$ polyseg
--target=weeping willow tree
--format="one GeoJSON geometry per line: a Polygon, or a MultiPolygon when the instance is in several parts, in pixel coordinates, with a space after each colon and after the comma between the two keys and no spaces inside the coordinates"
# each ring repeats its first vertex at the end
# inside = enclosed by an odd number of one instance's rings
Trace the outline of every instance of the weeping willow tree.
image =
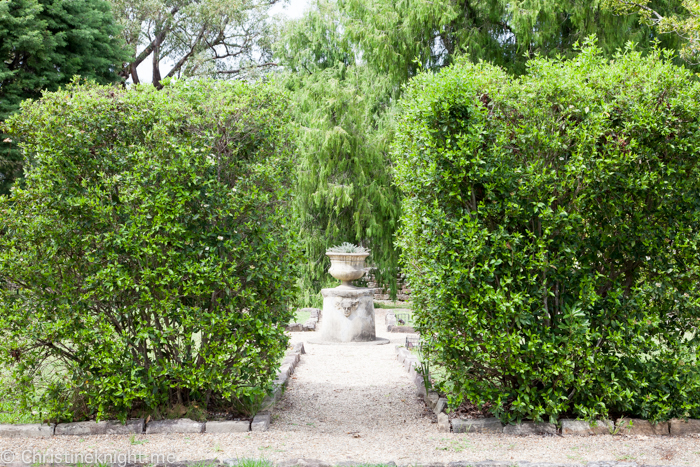
{"type": "MultiPolygon", "coordinates": [[[[300,235],[306,251],[306,261],[300,275],[303,302],[310,304],[318,300],[317,291],[332,280],[325,272],[329,264],[324,254],[327,247],[347,241],[372,249],[371,261],[377,268],[378,280],[395,294],[398,253],[393,241],[399,215],[399,197],[392,185],[392,169],[387,150],[393,136],[392,126],[393,104],[400,95],[403,85],[420,70],[438,69],[450,64],[458,55],[467,55],[473,60],[488,60],[518,74],[525,70],[527,60],[535,56],[573,55],[573,44],[594,33],[598,38],[598,45],[605,53],[612,54],[628,41],[637,42],[639,50],[649,49],[658,38],[665,47],[678,48],[680,39],[671,35],[659,36],[635,15],[619,16],[602,1],[554,0],[431,0],[316,0],[301,19],[285,22],[274,50],[275,59],[286,68],[281,81],[294,98],[298,137],[296,209],[300,235]]],[[[668,12],[679,8],[680,0],[656,0],[650,3],[659,11],[668,12]]]]}
{"type": "Polygon", "coordinates": [[[359,244],[372,250],[368,263],[375,266],[378,281],[395,293],[398,257],[393,241],[399,215],[399,198],[390,176],[389,144],[392,138],[390,121],[391,103],[398,89],[387,75],[376,72],[359,61],[356,51],[338,27],[342,14],[335,3],[319,3],[301,20],[288,23],[276,52],[287,68],[281,81],[295,99],[294,114],[298,126],[297,157],[297,181],[295,210],[306,259],[300,278],[303,302],[308,305],[319,302],[317,291],[335,282],[326,272],[330,264],[324,253],[328,247],[345,242],[359,244]]]}
{"type": "MultiPolygon", "coordinates": [[[[342,28],[346,40],[362,52],[362,59],[374,69],[392,76],[399,82],[404,83],[420,69],[436,69],[451,64],[458,55],[467,54],[473,61],[485,60],[503,67],[516,74],[524,73],[526,62],[537,55],[548,57],[559,55],[566,57],[574,56],[574,44],[596,34],[598,47],[610,56],[629,41],[635,42],[638,50],[648,50],[657,39],[665,48],[678,48],[683,39],[669,35],[659,35],[638,15],[620,15],[610,5],[610,0],[432,0],[338,0],[342,14],[342,28]]],[[[666,13],[682,10],[681,0],[652,0],[646,2],[657,11],[666,13]]]]}

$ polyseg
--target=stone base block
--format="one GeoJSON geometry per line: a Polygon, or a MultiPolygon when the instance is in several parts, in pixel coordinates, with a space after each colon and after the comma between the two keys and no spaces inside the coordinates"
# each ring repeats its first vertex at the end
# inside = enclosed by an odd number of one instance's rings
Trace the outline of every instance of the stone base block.
{"type": "Polygon", "coordinates": [[[113,434],[138,434],[143,433],[144,425],[144,419],[129,419],[125,425],[117,421],[99,421],[101,422],[90,421],[58,424],[55,429],[54,434],[58,436],[83,436],[113,434]]]}
{"type": "Polygon", "coordinates": [[[207,421],[205,428],[205,433],[229,433],[246,432],[250,431],[251,421],[207,421]]]}
{"type": "Polygon", "coordinates": [[[670,435],[675,436],[679,436],[692,434],[696,434],[700,433],[700,420],[694,419],[683,420],[679,419],[673,419],[669,421],[670,435]]]}
{"type": "Polygon", "coordinates": [[[298,362],[300,358],[301,357],[297,354],[293,354],[285,357],[282,362],[283,365],[286,364],[290,365],[293,368],[298,362]]]}
{"type": "Polygon", "coordinates": [[[523,422],[515,425],[508,425],[503,428],[503,433],[509,435],[541,435],[546,434],[557,435],[557,430],[555,424],[540,422],[523,422]]]}
{"type": "Polygon", "coordinates": [[[440,398],[438,393],[433,391],[430,391],[425,399],[425,402],[428,407],[432,410],[434,409],[439,399],[440,398]]]}
{"type": "Polygon", "coordinates": [[[611,435],[614,431],[614,425],[612,421],[606,420],[600,420],[592,424],[587,421],[579,420],[563,419],[561,422],[561,429],[562,436],[581,436],[604,435],[611,435]]]}
{"type": "Polygon", "coordinates": [[[185,418],[181,419],[167,420],[152,421],[147,424],[146,429],[146,434],[173,433],[203,433],[205,429],[205,423],[192,420],[190,419],[185,418]]]}
{"type": "Polygon", "coordinates": [[[280,368],[279,371],[280,374],[285,374],[290,377],[293,372],[293,366],[287,363],[283,363],[280,368]]]}
{"type": "Polygon", "coordinates": [[[670,433],[669,422],[662,422],[657,424],[653,424],[646,420],[638,419],[621,418],[617,420],[615,424],[617,433],[627,435],[669,435],[670,433]]]}
{"type": "Polygon", "coordinates": [[[250,431],[258,432],[259,431],[266,431],[269,427],[271,420],[271,414],[268,412],[259,412],[254,418],[252,422],[250,427],[250,431]]]}
{"type": "Polygon", "coordinates": [[[482,419],[452,419],[452,430],[456,433],[466,433],[470,432],[477,433],[503,433],[504,426],[498,418],[486,418],[482,419]]]}
{"type": "Polygon", "coordinates": [[[376,340],[374,304],[373,305],[372,289],[342,286],[331,289],[322,289],[321,293],[324,298],[323,305],[323,319],[321,329],[321,340],[331,342],[367,342],[376,340]]]}
{"type": "Polygon", "coordinates": [[[0,437],[13,438],[47,438],[54,435],[55,424],[48,425],[44,424],[21,424],[17,425],[9,424],[2,424],[0,427],[0,437]]]}
{"type": "Polygon", "coordinates": [[[447,414],[443,413],[442,413],[438,415],[438,431],[441,432],[445,432],[449,433],[451,430],[450,422],[447,414]]]}
{"type": "Polygon", "coordinates": [[[447,407],[447,399],[445,398],[439,398],[434,407],[433,406],[433,411],[436,415],[443,412],[447,407]]]}

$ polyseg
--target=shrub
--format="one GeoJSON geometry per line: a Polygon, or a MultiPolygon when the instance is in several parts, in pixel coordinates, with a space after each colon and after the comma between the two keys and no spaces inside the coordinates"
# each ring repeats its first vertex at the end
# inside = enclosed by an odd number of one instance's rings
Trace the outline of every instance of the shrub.
{"type": "Polygon", "coordinates": [[[0,276],[5,283],[0,295],[0,356],[3,365],[12,365],[18,396],[24,407],[41,410],[45,419],[60,420],[141,414],[182,414],[187,410],[250,405],[267,391],[288,342],[283,331],[292,314],[287,303],[291,296],[296,255],[286,224],[289,154],[286,98],[267,87],[209,81],[171,83],[160,92],[147,85],[127,89],[75,84],[60,92],[46,93],[40,101],[23,103],[21,112],[10,119],[6,131],[20,139],[27,163],[26,183],[0,202],[0,276]]]}
{"type": "Polygon", "coordinates": [[[590,418],[630,414],[654,420],[700,415],[697,325],[699,315],[700,175],[697,152],[700,147],[700,86],[688,70],[669,64],[670,54],[656,50],[644,57],[631,47],[606,61],[593,43],[587,43],[572,61],[534,59],[526,76],[514,79],[495,66],[463,61],[437,74],[423,73],[408,85],[394,149],[397,183],[405,197],[399,242],[413,295],[419,332],[433,337],[435,362],[446,369],[443,389],[451,394],[453,405],[467,399],[508,422],[523,419],[554,421],[563,416],[590,418]]]}

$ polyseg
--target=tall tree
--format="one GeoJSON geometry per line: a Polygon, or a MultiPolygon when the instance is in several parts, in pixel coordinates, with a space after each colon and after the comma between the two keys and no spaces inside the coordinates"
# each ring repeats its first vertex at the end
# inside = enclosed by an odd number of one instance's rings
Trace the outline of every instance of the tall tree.
{"type": "Polygon", "coordinates": [[[326,273],[328,261],[324,254],[328,247],[345,242],[360,244],[371,249],[370,261],[376,266],[379,281],[395,291],[398,256],[393,244],[393,236],[399,214],[399,199],[390,179],[390,166],[388,155],[391,130],[385,109],[389,109],[394,87],[392,82],[360,62],[355,50],[343,35],[340,26],[342,13],[335,2],[318,2],[303,19],[287,22],[275,50],[277,58],[286,68],[281,81],[295,99],[294,116],[298,126],[297,177],[295,210],[306,257],[300,280],[304,303],[313,304],[319,289],[333,281],[326,273]]]}
{"type": "Polygon", "coordinates": [[[377,109],[381,96],[383,78],[365,67],[338,64],[312,74],[288,74],[285,84],[294,94],[296,103],[294,116],[299,127],[299,136],[297,144],[296,211],[306,258],[300,285],[300,290],[312,293],[333,280],[325,273],[329,265],[325,253],[328,247],[346,242],[360,244],[371,249],[371,261],[378,268],[376,275],[380,282],[395,290],[398,256],[392,242],[399,215],[399,199],[390,179],[390,166],[388,158],[390,133],[385,116],[377,109]]]}
{"type": "Polygon", "coordinates": [[[237,76],[245,71],[273,66],[270,53],[272,24],[269,14],[270,7],[281,0],[110,0],[123,30],[123,36],[134,56],[124,64],[120,74],[125,78],[130,77],[135,84],[141,82],[136,68],[147,60],[151,61],[152,81],[157,88],[164,78],[205,75],[237,76]]]}
{"type": "MultiPolygon", "coordinates": [[[[374,68],[390,74],[402,82],[414,75],[418,68],[438,68],[450,64],[457,54],[467,54],[474,60],[484,59],[505,67],[512,72],[521,73],[525,71],[525,63],[536,55],[545,56],[572,55],[574,44],[593,34],[598,37],[598,46],[606,53],[611,54],[631,40],[637,43],[639,49],[648,49],[657,35],[636,14],[621,18],[608,8],[604,0],[592,0],[583,2],[579,0],[432,0],[337,0],[344,13],[343,29],[348,40],[361,50],[363,59],[374,68]]],[[[681,0],[654,0],[649,3],[660,12],[671,12],[679,6],[681,0]]],[[[678,47],[678,39],[671,37],[661,37],[663,45],[672,48],[678,47]]]]}
{"type": "MultiPolygon", "coordinates": [[[[104,84],[119,81],[118,71],[122,62],[129,57],[119,38],[119,29],[114,20],[108,2],[101,0],[0,0],[0,114],[0,122],[18,109],[21,100],[40,97],[42,90],[54,91],[77,75],[104,84]]],[[[22,172],[22,158],[12,141],[3,134],[0,146],[0,193],[6,193],[13,182],[22,172]]]]}

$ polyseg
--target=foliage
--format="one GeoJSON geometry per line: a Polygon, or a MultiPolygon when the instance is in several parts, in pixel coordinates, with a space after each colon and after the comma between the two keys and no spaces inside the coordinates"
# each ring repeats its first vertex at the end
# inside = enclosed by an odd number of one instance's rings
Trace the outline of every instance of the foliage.
{"type": "MultiPolygon", "coordinates": [[[[71,80],[75,74],[104,84],[119,81],[116,71],[127,55],[118,39],[118,30],[107,2],[103,0],[74,1],[70,0],[0,0],[0,113],[0,122],[19,109],[19,103],[25,99],[39,97],[44,89],[54,91],[71,80]]],[[[21,154],[15,145],[7,141],[7,135],[0,134],[0,181],[0,193],[7,193],[12,182],[22,174],[21,154]]]]}
{"type": "Polygon", "coordinates": [[[170,84],[159,92],[150,86],[136,86],[128,90],[76,84],[32,102],[24,101],[21,112],[10,118],[6,130],[20,140],[28,165],[25,188],[13,187],[11,198],[0,201],[0,275],[5,285],[0,291],[0,364],[12,367],[21,406],[39,409],[43,417],[52,420],[80,419],[90,415],[124,417],[131,413],[171,413],[185,407],[198,408],[245,406],[265,394],[288,343],[283,331],[292,314],[287,302],[293,293],[293,274],[296,256],[287,224],[290,170],[287,98],[270,87],[211,81],[190,81],[170,84]]]}
{"type": "Polygon", "coordinates": [[[354,64],[359,60],[338,31],[332,32],[340,14],[334,3],[320,2],[302,18],[289,22],[281,33],[282,40],[277,44],[276,54],[289,71],[284,74],[283,84],[294,98],[294,118],[299,127],[298,140],[298,161],[295,210],[305,253],[305,263],[300,275],[301,303],[310,306],[319,306],[319,289],[335,283],[328,273],[329,261],[325,254],[330,246],[345,242],[361,245],[373,251],[367,262],[378,268],[377,280],[395,293],[398,256],[393,244],[399,211],[398,196],[390,178],[389,146],[392,136],[390,120],[391,102],[396,91],[386,77],[373,72],[368,67],[354,64]]]}
{"type": "Polygon", "coordinates": [[[700,87],[689,70],[670,64],[671,53],[654,50],[646,56],[631,48],[608,60],[600,49],[589,43],[573,60],[538,58],[530,62],[527,76],[511,78],[502,69],[485,63],[472,64],[464,60],[438,74],[422,73],[407,87],[395,144],[396,178],[404,197],[400,243],[403,264],[411,287],[417,326],[422,335],[434,337],[434,360],[448,372],[444,390],[452,394],[451,406],[465,399],[483,407],[490,402],[493,413],[504,421],[556,419],[565,415],[591,419],[625,413],[652,420],[700,416],[697,321],[700,314],[699,272],[700,222],[700,167],[698,163],[700,87]]]}
{"type": "Polygon", "coordinates": [[[299,128],[297,143],[297,164],[295,212],[306,260],[300,273],[300,289],[307,295],[300,301],[308,306],[318,305],[318,290],[333,282],[328,273],[329,261],[325,254],[329,247],[344,242],[359,244],[373,252],[367,261],[379,268],[378,281],[395,290],[398,256],[392,242],[399,213],[399,204],[396,190],[391,185],[389,171],[388,140],[384,124],[371,107],[374,102],[372,83],[366,69],[340,66],[310,74],[285,74],[284,86],[295,96],[294,118],[299,128]]]}
{"type": "Polygon", "coordinates": [[[110,0],[118,20],[123,29],[123,37],[132,52],[132,58],[125,63],[121,73],[124,78],[131,77],[133,83],[141,82],[136,68],[150,57],[152,64],[152,83],[159,88],[163,79],[210,75],[236,77],[259,67],[275,66],[270,59],[270,52],[272,33],[269,9],[280,0],[110,0]],[[167,72],[161,72],[161,66],[168,67],[167,72]]]}
{"type": "MultiPolygon", "coordinates": [[[[636,16],[619,17],[600,3],[552,0],[517,2],[502,0],[452,2],[440,0],[428,2],[376,0],[315,0],[303,17],[286,23],[274,48],[275,62],[283,65],[289,73],[285,81],[296,102],[295,119],[301,126],[298,218],[305,243],[306,265],[301,275],[306,304],[313,305],[317,290],[327,284],[325,248],[340,241],[349,241],[371,247],[380,285],[396,293],[397,251],[392,243],[397,223],[399,196],[391,186],[391,166],[387,149],[393,137],[392,119],[394,104],[402,91],[402,85],[421,69],[439,69],[451,63],[462,53],[474,60],[485,59],[504,66],[511,72],[523,73],[526,60],[536,55],[570,55],[575,40],[595,32],[600,38],[601,45],[609,55],[630,40],[638,41],[640,49],[648,49],[654,37],[648,26],[639,23],[636,16]]],[[[654,5],[662,11],[671,11],[681,0],[655,0],[654,5]]],[[[664,45],[674,47],[678,41],[675,37],[663,37],[664,45]]]]}
{"type": "Polygon", "coordinates": [[[343,244],[331,247],[327,249],[327,252],[332,253],[368,253],[369,250],[361,246],[358,246],[347,242],[343,243],[343,244]]]}
{"type": "Polygon", "coordinates": [[[685,41],[680,50],[682,56],[688,60],[697,61],[697,57],[700,52],[700,0],[681,0],[682,7],[665,15],[659,12],[649,0],[607,0],[608,4],[616,11],[620,13],[638,13],[644,22],[655,27],[661,33],[676,33],[685,41]]]}
{"type": "MultiPolygon", "coordinates": [[[[466,0],[458,2],[443,0],[426,2],[410,0],[338,0],[344,19],[342,25],[347,41],[359,50],[363,59],[374,70],[387,74],[398,83],[404,82],[421,69],[436,69],[450,64],[459,54],[465,54],[475,61],[483,59],[507,68],[511,72],[524,73],[526,61],[536,56],[571,56],[573,44],[592,34],[597,34],[601,48],[610,56],[629,40],[637,42],[642,50],[650,49],[655,36],[647,25],[640,23],[637,15],[620,17],[604,5],[606,0],[579,1],[575,0],[527,0],[514,2],[510,0],[466,0]]],[[[677,8],[681,0],[653,0],[653,6],[664,14],[677,8]]],[[[678,39],[673,37],[661,37],[664,47],[677,47],[678,39]]]]}

